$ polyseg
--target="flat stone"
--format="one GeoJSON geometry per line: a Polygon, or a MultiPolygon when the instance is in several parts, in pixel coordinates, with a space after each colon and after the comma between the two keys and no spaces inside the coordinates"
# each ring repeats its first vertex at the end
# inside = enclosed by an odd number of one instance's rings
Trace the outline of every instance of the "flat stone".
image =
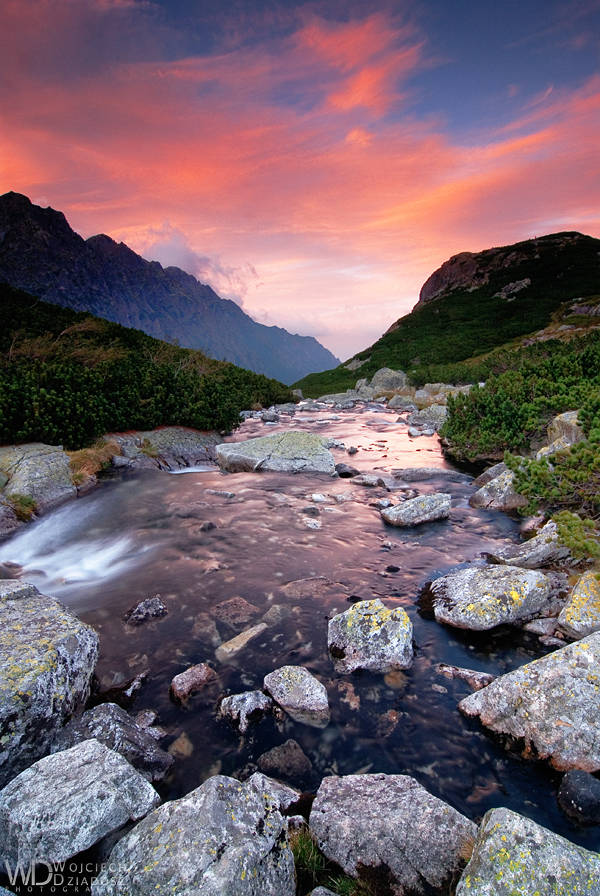
{"type": "Polygon", "coordinates": [[[386,673],[393,670],[410,668],[413,660],[412,633],[412,623],[403,608],[387,609],[379,599],[358,602],[345,612],[335,616],[328,623],[328,647],[337,672],[348,673],[358,669],[386,673]]]}
{"type": "Polygon", "coordinates": [[[460,628],[478,631],[487,630],[504,623],[510,623],[540,611],[547,602],[552,590],[551,579],[537,570],[524,570],[518,567],[498,566],[468,568],[441,577],[431,582],[430,589],[434,599],[434,610],[436,621],[460,628]]]}
{"type": "Polygon", "coordinates": [[[577,769],[573,769],[565,773],[557,793],[557,803],[560,809],[566,814],[569,819],[579,825],[600,825],[600,781],[588,772],[577,769]]]}
{"type": "Polygon", "coordinates": [[[579,639],[586,637],[593,632],[600,631],[600,583],[595,572],[589,572],[583,574],[573,589],[565,606],[559,614],[558,621],[561,629],[572,638],[579,639]]]}
{"type": "Polygon", "coordinates": [[[140,625],[152,619],[162,618],[168,615],[168,610],[158,594],[139,603],[125,614],[124,620],[128,625],[135,626],[140,625]]]}
{"type": "Polygon", "coordinates": [[[68,723],[57,735],[52,746],[52,754],[69,749],[79,743],[92,738],[122,756],[145,778],[150,781],[161,781],[173,765],[173,758],[158,746],[155,738],[142,727],[123,709],[115,704],[106,703],[89,710],[79,717],[68,723]]]}
{"type": "Polygon", "coordinates": [[[438,493],[433,495],[421,495],[390,508],[382,509],[381,515],[385,522],[395,526],[404,527],[416,525],[449,517],[451,506],[451,494],[438,493]]]}
{"type": "Polygon", "coordinates": [[[217,674],[211,667],[204,663],[200,663],[192,666],[177,675],[173,678],[170,686],[170,690],[174,698],[180,701],[185,700],[193,694],[199,691],[216,680],[217,674]]]}
{"type": "Polygon", "coordinates": [[[294,473],[311,472],[335,473],[335,462],[332,454],[327,449],[322,438],[314,434],[300,431],[274,434],[270,436],[217,446],[217,459],[221,469],[231,472],[255,472],[259,470],[294,473]]]}
{"type": "Polygon", "coordinates": [[[149,782],[136,771],[124,758],[92,738],[78,744],[70,749],[41,759],[18,776],[0,792],[0,862],[14,865],[19,860],[26,866],[33,860],[52,862],[66,861],[132,820],[138,820],[159,804],[160,798],[149,782]]]}
{"type": "Polygon", "coordinates": [[[97,633],[56,600],[40,593],[34,586],[18,580],[1,579],[0,586],[0,729],[2,733],[0,757],[0,787],[4,786],[15,776],[49,751],[54,737],[68,719],[82,710],[89,696],[91,679],[98,656],[99,640],[97,633]]]}
{"type": "Polygon", "coordinates": [[[163,805],[142,821],[113,849],[108,866],[92,885],[92,896],[113,896],[117,893],[133,896],[147,896],[151,893],[205,894],[209,896],[295,896],[294,860],[288,841],[285,821],[269,794],[257,791],[253,785],[219,775],[210,778],[184,798],[163,805]]]}
{"type": "Polygon", "coordinates": [[[259,608],[240,597],[234,597],[220,603],[213,607],[211,612],[216,618],[229,624],[235,626],[248,623],[259,612],[259,608]]]}
{"type": "Polygon", "coordinates": [[[569,548],[559,542],[556,523],[550,520],[541,530],[538,535],[519,545],[512,545],[490,553],[486,553],[486,557],[493,562],[531,569],[536,569],[541,567],[555,565],[571,559],[571,554],[569,548]]]}
{"type": "Polygon", "coordinates": [[[215,656],[219,662],[226,662],[231,660],[246,647],[249,642],[264,632],[268,627],[266,623],[262,622],[241,633],[232,639],[221,644],[215,651],[215,656]]]}
{"type": "Polygon", "coordinates": [[[479,829],[472,856],[460,879],[455,896],[558,896],[598,896],[600,892],[600,855],[589,851],[542,827],[535,822],[506,808],[496,808],[487,812],[479,829]]]}
{"type": "Polygon", "coordinates": [[[517,509],[524,506],[528,503],[528,499],[516,493],[513,486],[515,474],[511,471],[507,470],[483,486],[469,498],[469,504],[475,508],[506,511],[517,509]]]}
{"type": "Polygon", "coordinates": [[[471,481],[471,477],[459,471],[447,468],[433,467],[410,467],[401,469],[394,469],[391,471],[394,479],[409,482],[425,481],[432,478],[444,478],[456,482],[467,482],[471,481]]]}
{"type": "Polygon", "coordinates": [[[461,853],[477,832],[476,826],[451,807],[429,793],[415,779],[404,775],[366,774],[343,777],[326,777],[322,782],[312,807],[309,823],[323,853],[353,877],[359,877],[362,869],[381,869],[392,892],[422,894],[442,891],[459,872],[462,866],[461,853]]]}
{"type": "Polygon", "coordinates": [[[219,709],[219,715],[238,725],[240,733],[245,734],[251,723],[259,721],[273,708],[273,701],[261,691],[251,691],[244,693],[225,697],[221,702],[219,709]]]}
{"type": "Polygon", "coordinates": [[[487,728],[512,739],[524,741],[525,756],[549,760],[554,767],[563,772],[575,767],[592,773],[600,770],[600,717],[598,711],[600,684],[600,633],[595,633],[587,638],[564,647],[498,678],[484,689],[465,698],[459,704],[460,711],[468,717],[478,717],[487,728]]]}
{"type": "Polygon", "coordinates": [[[272,697],[276,703],[296,721],[317,728],[325,728],[330,722],[330,713],[327,692],[323,684],[316,679],[307,669],[301,666],[284,666],[268,674],[264,680],[264,688],[272,697]]]}

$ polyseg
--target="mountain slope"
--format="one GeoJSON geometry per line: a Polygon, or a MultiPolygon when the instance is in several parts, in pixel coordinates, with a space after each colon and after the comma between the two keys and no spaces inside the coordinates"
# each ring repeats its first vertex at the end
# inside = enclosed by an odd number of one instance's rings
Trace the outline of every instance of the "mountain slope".
{"type": "Polygon", "coordinates": [[[584,304],[587,298],[591,303],[600,293],[600,240],[574,231],[549,235],[508,246],[454,256],[442,265],[424,284],[418,302],[411,312],[394,323],[375,344],[354,356],[350,369],[345,365],[306,377],[295,384],[309,395],[337,391],[352,387],[358,377],[369,377],[378,369],[385,366],[409,371],[416,382],[434,375],[431,366],[452,364],[481,355],[527,334],[532,334],[549,325],[555,312],[566,302],[584,304]]]}
{"type": "Polygon", "coordinates": [[[158,262],[148,262],[122,243],[117,243],[105,234],[84,240],[72,230],[63,214],[52,209],[35,206],[23,195],[11,192],[0,196],[0,280],[52,303],[91,313],[126,326],[137,328],[157,338],[178,342],[185,347],[200,349],[208,355],[289,383],[311,371],[323,369],[339,360],[313,338],[294,335],[279,327],[269,327],[256,323],[232,301],[222,299],[210,288],[176,267],[163,268],[158,262]]]}

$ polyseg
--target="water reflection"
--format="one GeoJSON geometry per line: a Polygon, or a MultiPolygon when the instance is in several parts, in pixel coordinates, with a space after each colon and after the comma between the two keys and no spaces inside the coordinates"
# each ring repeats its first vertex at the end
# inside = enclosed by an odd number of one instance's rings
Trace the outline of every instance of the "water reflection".
{"type": "Polygon", "coordinates": [[[394,413],[375,410],[297,415],[271,427],[251,419],[233,436],[234,440],[290,429],[313,431],[361,449],[350,458],[342,449],[332,449],[335,459],[383,476],[391,490],[367,488],[323,475],[222,474],[214,468],[175,476],[149,471],[103,482],[100,489],[46,517],[0,547],[0,559],[21,563],[41,590],[59,596],[101,633],[98,676],[106,689],[146,669],[151,672],[134,709],[154,708],[169,735],[163,744],[177,757],[173,772],[162,787],[164,797],[180,797],[213,773],[247,774],[265,752],[293,737],[311,761],[313,787],[324,774],[349,774],[368,771],[412,774],[428,789],[473,819],[494,806],[507,806],[590,848],[600,848],[598,832],[577,832],[557,810],[553,794],[559,777],[549,767],[512,756],[479,726],[458,714],[457,702],[471,692],[465,683],[441,677],[434,669],[439,661],[499,674],[542,654],[536,638],[509,628],[477,634],[444,628],[418,614],[415,602],[423,583],[518,537],[518,524],[503,514],[474,510],[467,505],[472,486],[440,477],[409,484],[392,479],[391,469],[410,466],[447,467],[436,438],[411,439],[394,413]],[[393,675],[336,675],[327,653],[327,620],[355,600],[373,598],[404,607],[413,622],[417,653],[412,669],[393,675]],[[261,687],[264,675],[283,664],[303,664],[327,686],[333,722],[323,732],[286,720],[268,718],[242,736],[214,714],[217,696],[261,687]],[[374,502],[410,485],[423,493],[450,492],[454,501],[450,519],[406,531],[384,525],[374,502]],[[169,684],[174,675],[196,662],[209,662],[219,674],[217,686],[179,707],[168,698],[169,684]],[[134,604],[158,593],[170,612],[165,618],[131,629],[121,618],[134,604]],[[214,653],[219,644],[264,619],[268,628],[230,661],[220,664],[214,653]],[[252,619],[242,624],[213,615],[216,604],[240,596],[253,606],[252,619]]]}

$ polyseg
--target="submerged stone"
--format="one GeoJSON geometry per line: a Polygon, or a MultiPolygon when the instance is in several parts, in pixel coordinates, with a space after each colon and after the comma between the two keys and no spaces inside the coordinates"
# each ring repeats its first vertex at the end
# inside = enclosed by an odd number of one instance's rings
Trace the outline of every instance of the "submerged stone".
{"type": "Polygon", "coordinates": [[[226,697],[222,700],[219,709],[219,715],[238,725],[240,733],[244,734],[252,722],[260,721],[273,707],[273,701],[261,691],[253,691],[226,697]]]}
{"type": "Polygon", "coordinates": [[[332,618],[328,626],[328,646],[336,671],[346,673],[358,669],[386,673],[394,670],[410,668],[413,660],[412,635],[412,623],[403,608],[388,609],[379,599],[358,602],[345,612],[332,618]]]}
{"type": "Polygon", "coordinates": [[[330,722],[330,713],[327,692],[323,684],[316,679],[307,669],[301,666],[284,666],[272,672],[265,676],[264,683],[265,690],[269,693],[278,705],[296,721],[317,728],[325,728],[330,722]]]}

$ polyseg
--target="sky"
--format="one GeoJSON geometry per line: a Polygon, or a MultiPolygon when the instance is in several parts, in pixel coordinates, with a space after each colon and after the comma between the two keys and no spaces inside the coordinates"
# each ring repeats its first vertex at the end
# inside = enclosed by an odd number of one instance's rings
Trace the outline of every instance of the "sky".
{"type": "Polygon", "coordinates": [[[315,337],[344,361],[370,345],[417,301],[421,285],[448,257],[562,230],[577,230],[600,238],[600,0],[224,0],[0,0],[0,192],[23,192],[35,203],[61,210],[82,237],[104,232],[150,259],[181,267],[238,304],[257,321],[315,337]]]}

